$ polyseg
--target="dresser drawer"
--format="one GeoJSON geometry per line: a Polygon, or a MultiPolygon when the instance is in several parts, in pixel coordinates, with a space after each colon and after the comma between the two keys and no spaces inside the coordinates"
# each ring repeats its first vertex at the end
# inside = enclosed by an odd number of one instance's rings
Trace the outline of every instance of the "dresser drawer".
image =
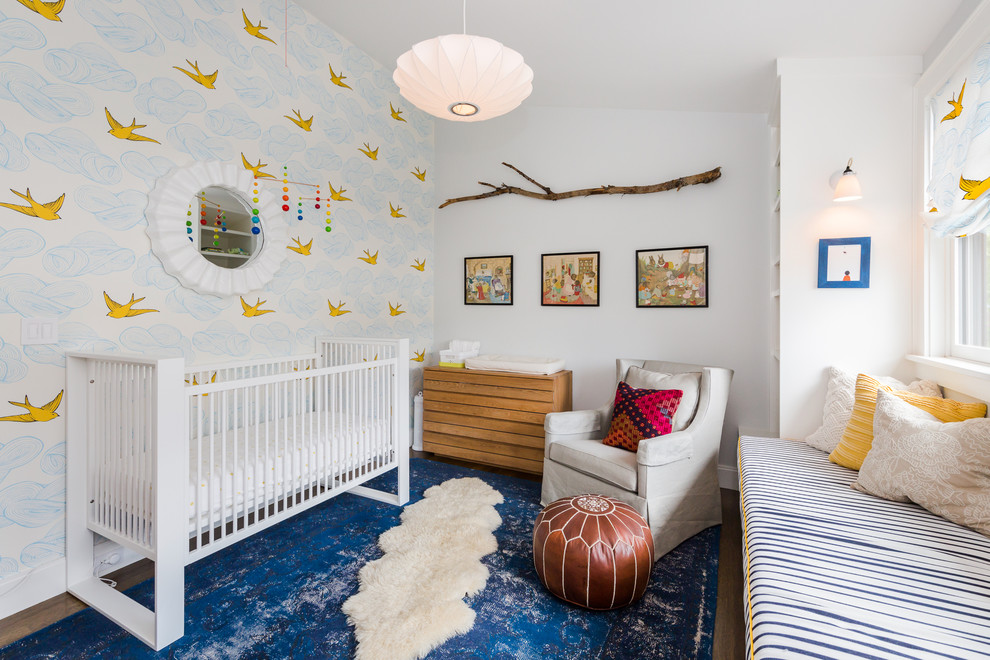
{"type": "Polygon", "coordinates": [[[544,438],[543,424],[546,413],[571,410],[571,371],[564,371],[547,376],[429,367],[424,370],[424,450],[445,456],[535,473],[542,473],[544,438]]]}

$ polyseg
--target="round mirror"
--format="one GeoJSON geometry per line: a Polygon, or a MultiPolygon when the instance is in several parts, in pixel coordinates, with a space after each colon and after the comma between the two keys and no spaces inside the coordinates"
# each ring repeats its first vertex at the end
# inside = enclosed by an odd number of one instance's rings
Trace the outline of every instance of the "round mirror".
{"type": "Polygon", "coordinates": [[[261,227],[260,214],[237,193],[218,186],[208,186],[194,197],[187,212],[187,236],[207,261],[221,268],[235,269],[247,266],[261,250],[264,238],[261,227]]]}
{"type": "Polygon", "coordinates": [[[286,252],[287,227],[277,199],[264,189],[264,183],[254,180],[252,172],[232,163],[206,161],[175,169],[159,179],[150,195],[146,213],[153,252],[161,259],[164,268],[185,286],[201,293],[225,295],[241,294],[264,287],[279,268],[286,252]]]}

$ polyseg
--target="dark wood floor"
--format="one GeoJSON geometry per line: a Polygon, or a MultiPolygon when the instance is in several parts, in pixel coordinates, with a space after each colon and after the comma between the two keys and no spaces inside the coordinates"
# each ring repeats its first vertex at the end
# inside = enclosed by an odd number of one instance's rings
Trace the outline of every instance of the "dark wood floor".
{"type": "MultiPolygon", "coordinates": [[[[722,489],[723,524],[721,534],[717,602],[713,654],[714,660],[734,660],[744,658],[743,586],[742,567],[741,530],[739,514],[739,495],[737,491],[722,489]]],[[[62,594],[0,621],[0,648],[45,627],[87,606],[70,594],[62,594]]],[[[153,576],[153,564],[146,559],[105,576],[116,581],[118,590],[125,589],[153,576]]],[[[417,456],[532,480],[539,481],[539,476],[441,458],[419,452],[412,452],[417,456]]]]}

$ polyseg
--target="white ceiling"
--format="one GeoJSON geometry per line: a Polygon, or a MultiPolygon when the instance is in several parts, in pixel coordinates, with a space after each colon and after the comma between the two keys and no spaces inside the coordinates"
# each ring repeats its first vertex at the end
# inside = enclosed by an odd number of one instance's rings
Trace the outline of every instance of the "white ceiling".
{"type": "MultiPolygon", "coordinates": [[[[737,112],[766,112],[770,104],[777,57],[844,57],[922,55],[945,38],[977,4],[978,0],[623,0],[470,0],[467,4],[467,32],[496,39],[521,53],[534,71],[534,91],[524,105],[737,112]]],[[[294,0],[389,69],[398,56],[416,42],[439,35],[462,32],[462,1],[456,0],[294,0]]]]}

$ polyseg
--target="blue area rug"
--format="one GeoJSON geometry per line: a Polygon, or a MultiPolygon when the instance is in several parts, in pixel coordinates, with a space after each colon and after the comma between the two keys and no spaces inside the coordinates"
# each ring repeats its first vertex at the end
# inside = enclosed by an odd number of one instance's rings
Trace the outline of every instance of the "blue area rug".
{"type": "MultiPolygon", "coordinates": [[[[84,610],[0,650],[0,658],[352,658],[356,639],[339,607],[357,588],[357,572],[365,562],[382,556],[376,540],[383,531],[399,524],[400,508],[344,494],[186,567],[186,636],[157,654],[92,609],[84,610]]],[[[483,560],[492,572],[484,591],[466,601],[478,613],[474,629],[435,648],[428,658],[486,659],[533,658],[711,658],[716,599],[719,527],[707,529],[655,563],[644,599],[629,607],[609,612],[590,612],[556,599],[542,587],[533,568],[531,541],[534,521],[540,510],[538,483],[421,459],[411,459],[412,501],[418,501],[427,488],[451,478],[470,476],[481,478],[503,494],[505,503],[496,507],[504,522],[495,532],[500,550],[483,560]]],[[[151,580],[129,589],[128,594],[147,605],[152,599],[151,580]]],[[[372,483],[385,489],[395,481],[393,472],[372,483]]]]}

